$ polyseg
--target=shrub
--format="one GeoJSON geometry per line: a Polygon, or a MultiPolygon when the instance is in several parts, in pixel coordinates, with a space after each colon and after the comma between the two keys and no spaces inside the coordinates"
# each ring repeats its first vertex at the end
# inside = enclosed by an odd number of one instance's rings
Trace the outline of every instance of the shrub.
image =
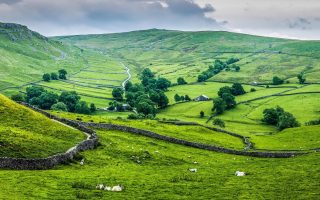
{"type": "Polygon", "coordinates": [[[220,126],[218,127],[224,128],[225,127],[225,123],[222,119],[216,118],[213,120],[213,125],[220,126]]]}
{"type": "Polygon", "coordinates": [[[48,82],[49,82],[51,78],[50,74],[46,73],[44,74],[43,75],[43,81],[48,82]]]}
{"type": "Polygon", "coordinates": [[[66,105],[62,102],[59,102],[51,106],[51,110],[60,111],[65,111],[66,112],[68,110],[66,105]]]}
{"type": "Polygon", "coordinates": [[[19,93],[15,94],[14,93],[11,97],[12,100],[18,102],[23,102],[25,100],[24,95],[23,95],[19,93]]]}
{"type": "Polygon", "coordinates": [[[90,114],[90,109],[85,101],[81,101],[77,103],[75,107],[75,112],[81,114],[90,114]]]}
{"type": "Polygon", "coordinates": [[[231,88],[231,93],[236,96],[238,95],[242,95],[246,93],[243,87],[240,83],[234,83],[231,88]]]}
{"type": "Polygon", "coordinates": [[[97,110],[95,105],[96,104],[92,103],[90,105],[90,110],[91,112],[95,112],[97,110]]]}
{"type": "Polygon", "coordinates": [[[177,102],[181,101],[181,97],[177,94],[175,94],[174,98],[176,102],[177,102]]]}
{"type": "Polygon", "coordinates": [[[205,114],[204,111],[201,111],[200,114],[200,118],[203,118],[205,114]]]}
{"type": "Polygon", "coordinates": [[[284,80],[283,80],[277,76],[274,76],[272,81],[273,85],[279,85],[284,83],[284,80]]]}
{"type": "Polygon", "coordinates": [[[183,85],[188,83],[184,80],[184,78],[183,77],[179,77],[177,80],[177,84],[179,85],[183,85]]]}
{"type": "Polygon", "coordinates": [[[62,69],[58,71],[59,75],[59,79],[61,79],[66,80],[67,78],[66,79],[67,71],[63,69],[62,69]]]}
{"type": "Polygon", "coordinates": [[[123,96],[124,92],[122,88],[114,88],[112,91],[112,96],[113,96],[115,100],[120,101],[124,100],[123,99],[123,96]]]}
{"type": "Polygon", "coordinates": [[[255,88],[251,88],[250,91],[251,92],[255,92],[257,90],[255,88]]]}
{"type": "Polygon", "coordinates": [[[51,80],[58,80],[58,74],[56,73],[51,73],[50,78],[51,76],[51,80]]]}
{"type": "Polygon", "coordinates": [[[213,100],[213,109],[211,109],[217,113],[215,114],[222,114],[225,110],[227,106],[225,101],[221,98],[217,98],[213,100]]]}
{"type": "Polygon", "coordinates": [[[319,125],[320,125],[320,119],[316,120],[312,120],[310,121],[305,123],[306,126],[319,125]]]}
{"type": "Polygon", "coordinates": [[[277,126],[279,130],[282,130],[288,128],[299,127],[300,125],[297,121],[295,117],[290,113],[286,112],[282,113],[279,117],[279,120],[277,126]]]}

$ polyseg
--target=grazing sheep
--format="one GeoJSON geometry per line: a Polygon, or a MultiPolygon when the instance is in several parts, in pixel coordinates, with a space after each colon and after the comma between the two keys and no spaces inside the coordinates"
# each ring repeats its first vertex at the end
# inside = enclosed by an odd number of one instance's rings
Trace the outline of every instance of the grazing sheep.
{"type": "Polygon", "coordinates": [[[103,190],[104,189],[104,185],[102,184],[100,184],[96,186],[96,189],[103,190]]]}
{"type": "Polygon", "coordinates": [[[109,191],[113,190],[112,189],[111,187],[105,186],[104,190],[109,191]]]}
{"type": "Polygon", "coordinates": [[[246,175],[245,172],[236,171],[235,174],[237,176],[245,176],[246,175]]]}
{"type": "Polygon", "coordinates": [[[116,192],[122,191],[124,188],[122,185],[116,185],[118,186],[114,186],[111,190],[111,191],[116,192]]]}
{"type": "Polygon", "coordinates": [[[197,164],[199,163],[195,161],[192,163],[197,164]]]}
{"type": "Polygon", "coordinates": [[[81,166],[84,165],[84,159],[82,159],[80,163],[81,166]]]}
{"type": "Polygon", "coordinates": [[[188,170],[191,172],[197,172],[197,169],[195,168],[191,169],[188,170]]]}

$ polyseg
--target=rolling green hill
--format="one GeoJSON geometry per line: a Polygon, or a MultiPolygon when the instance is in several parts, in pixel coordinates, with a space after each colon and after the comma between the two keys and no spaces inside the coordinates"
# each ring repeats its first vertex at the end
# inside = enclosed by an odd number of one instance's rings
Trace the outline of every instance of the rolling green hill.
{"type": "Polygon", "coordinates": [[[270,82],[273,76],[277,75],[292,82],[297,82],[296,75],[301,72],[305,72],[308,82],[319,82],[320,72],[319,57],[320,49],[320,41],[303,41],[254,36],[250,35],[226,32],[192,32],[172,31],[153,29],[150,30],[111,34],[56,37],[55,39],[80,46],[82,48],[88,48],[98,50],[110,55],[120,58],[126,63],[130,64],[133,72],[138,73],[144,68],[149,67],[159,75],[166,77],[175,82],[178,76],[183,76],[190,82],[196,81],[198,75],[207,68],[216,59],[225,60],[229,58],[237,58],[242,59],[237,63],[241,68],[240,72],[224,71],[209,80],[228,81],[236,81],[250,83],[254,81],[265,83],[270,82]]]}
{"type": "Polygon", "coordinates": [[[80,49],[49,39],[35,32],[30,30],[25,26],[7,23],[0,23],[0,91],[7,93],[11,93],[10,89],[27,83],[41,80],[44,73],[56,72],[60,69],[64,68],[71,74],[78,71],[85,66],[84,58],[83,60],[80,49]]]}
{"type": "Polygon", "coordinates": [[[85,139],[85,135],[79,131],[73,129],[51,120],[42,115],[31,110],[12,101],[0,94],[0,157],[34,158],[41,158],[64,152],[79,142],[85,139]]]}

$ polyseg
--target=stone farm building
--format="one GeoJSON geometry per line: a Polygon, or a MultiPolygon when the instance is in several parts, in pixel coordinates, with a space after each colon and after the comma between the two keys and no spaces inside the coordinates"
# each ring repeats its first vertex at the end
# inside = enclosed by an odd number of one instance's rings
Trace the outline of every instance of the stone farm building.
{"type": "Polygon", "coordinates": [[[211,99],[205,95],[201,95],[197,97],[193,100],[196,101],[207,101],[211,99]]]}

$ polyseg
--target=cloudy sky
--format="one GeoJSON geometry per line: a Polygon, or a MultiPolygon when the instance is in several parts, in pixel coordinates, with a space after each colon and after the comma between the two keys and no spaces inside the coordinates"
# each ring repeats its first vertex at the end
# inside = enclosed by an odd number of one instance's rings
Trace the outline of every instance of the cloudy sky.
{"type": "Polygon", "coordinates": [[[98,33],[107,33],[156,28],[194,31],[201,30],[223,30],[260,35],[304,39],[320,39],[320,0],[74,0],[70,1],[62,0],[0,0],[0,22],[11,22],[23,24],[36,31],[47,36],[98,33]]]}

